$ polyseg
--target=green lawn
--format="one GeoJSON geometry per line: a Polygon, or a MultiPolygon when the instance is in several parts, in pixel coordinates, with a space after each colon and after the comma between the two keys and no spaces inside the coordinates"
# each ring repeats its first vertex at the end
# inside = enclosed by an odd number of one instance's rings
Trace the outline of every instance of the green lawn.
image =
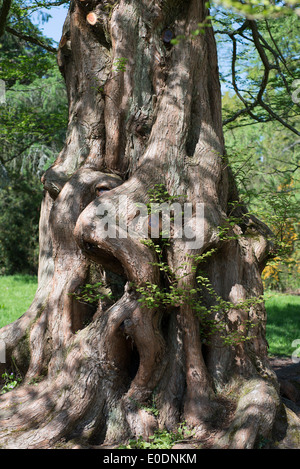
{"type": "MultiPolygon", "coordinates": [[[[269,351],[271,355],[283,355],[290,356],[295,349],[292,345],[293,340],[300,339],[300,296],[275,293],[265,293],[268,318],[267,325],[267,339],[269,343],[269,351]]],[[[37,277],[26,275],[0,276],[0,328],[20,317],[29,307],[34,297],[37,286],[37,277]]]]}
{"type": "Polygon", "coordinates": [[[269,353],[272,355],[282,355],[291,356],[292,352],[298,347],[292,347],[292,342],[295,340],[300,339],[300,296],[275,293],[266,293],[265,296],[266,300],[267,320],[267,339],[269,343],[269,353]]]}
{"type": "Polygon", "coordinates": [[[0,276],[0,328],[7,324],[12,322],[26,312],[34,297],[37,287],[37,277],[26,275],[14,275],[10,276],[0,276]]]}

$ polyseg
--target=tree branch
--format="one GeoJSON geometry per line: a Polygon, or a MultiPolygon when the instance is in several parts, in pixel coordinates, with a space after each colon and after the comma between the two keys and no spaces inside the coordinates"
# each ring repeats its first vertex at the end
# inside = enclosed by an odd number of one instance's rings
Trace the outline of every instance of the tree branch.
{"type": "Polygon", "coordinates": [[[57,53],[57,49],[45,43],[39,39],[22,33],[12,28],[7,26],[5,29],[7,32],[26,41],[39,46],[50,52],[55,54],[57,53]]]}
{"type": "Polygon", "coordinates": [[[234,35],[241,33],[248,27],[251,29],[253,36],[254,43],[256,48],[259,46],[263,49],[261,45],[259,41],[258,33],[256,23],[253,21],[247,20],[239,29],[229,34],[233,44],[232,61],[231,69],[232,73],[232,83],[234,90],[238,97],[245,107],[237,112],[232,116],[224,121],[223,122],[223,126],[233,121],[242,115],[247,114],[254,119],[258,121],[260,120],[253,115],[252,110],[258,105],[267,85],[268,81],[270,66],[267,58],[265,54],[264,50],[262,50],[262,57],[261,57],[264,67],[264,73],[257,96],[252,103],[248,103],[241,94],[238,88],[236,81],[236,76],[235,67],[237,55],[236,39],[234,35]]]}
{"type": "Polygon", "coordinates": [[[12,2],[12,0],[3,0],[3,3],[0,12],[0,37],[4,34],[6,22],[8,17],[12,2]]]}
{"type": "Polygon", "coordinates": [[[284,126],[297,135],[300,136],[300,132],[284,120],[270,108],[270,106],[266,104],[262,99],[259,103],[261,107],[263,107],[273,118],[273,119],[278,121],[279,122],[284,126]]]}
{"type": "Polygon", "coordinates": [[[265,110],[273,120],[276,120],[291,131],[297,135],[300,135],[300,132],[287,122],[275,112],[271,108],[268,104],[264,102],[263,97],[265,91],[268,84],[270,70],[276,69],[279,73],[287,90],[289,90],[288,85],[283,75],[278,61],[279,53],[273,50],[259,33],[256,21],[252,20],[247,20],[237,31],[227,32],[228,35],[232,41],[233,45],[231,69],[232,75],[232,85],[237,96],[244,105],[245,107],[234,114],[229,118],[223,121],[223,125],[229,124],[244,114],[248,114],[253,119],[257,121],[261,121],[258,117],[254,115],[252,111],[255,107],[259,106],[265,110]],[[246,28],[251,29],[254,44],[263,65],[264,71],[258,92],[252,103],[247,102],[241,93],[236,82],[236,72],[235,68],[237,56],[237,46],[236,35],[241,35],[246,28]],[[268,49],[273,54],[276,64],[277,65],[271,65],[264,49],[268,49]]]}
{"type": "Polygon", "coordinates": [[[43,8],[47,9],[47,8],[60,6],[64,4],[68,4],[69,2],[69,0],[57,0],[59,1],[55,1],[47,3],[46,5],[42,2],[36,2],[35,5],[31,5],[21,8],[23,10],[29,10],[43,8]]]}
{"type": "Polygon", "coordinates": [[[255,101],[255,105],[260,102],[261,99],[266,88],[268,82],[269,74],[271,67],[268,59],[264,49],[260,41],[259,36],[257,25],[255,21],[251,20],[250,22],[249,20],[249,25],[252,32],[252,34],[254,41],[255,46],[258,52],[264,67],[264,73],[263,77],[258,94],[255,101]]]}

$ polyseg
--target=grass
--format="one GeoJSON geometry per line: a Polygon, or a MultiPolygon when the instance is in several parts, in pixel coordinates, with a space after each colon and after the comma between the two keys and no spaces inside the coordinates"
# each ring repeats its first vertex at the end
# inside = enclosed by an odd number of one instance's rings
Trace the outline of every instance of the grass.
{"type": "Polygon", "coordinates": [[[300,340],[300,296],[268,292],[265,295],[265,302],[267,313],[267,338],[269,345],[269,351],[270,355],[280,355],[291,356],[297,347],[292,347],[292,342],[297,339],[300,340]]]}
{"type": "MultiPolygon", "coordinates": [[[[268,292],[265,295],[268,318],[267,325],[267,339],[269,343],[269,351],[270,355],[281,355],[290,356],[295,351],[295,347],[292,347],[292,342],[300,338],[300,296],[268,292]]],[[[29,307],[34,297],[37,286],[37,278],[33,276],[25,275],[0,276],[0,328],[7,324],[12,322],[21,316],[29,307]]]]}
{"type": "Polygon", "coordinates": [[[13,275],[9,276],[0,276],[0,328],[9,323],[13,322],[25,313],[33,300],[37,287],[37,279],[35,276],[25,275],[13,275]]]}

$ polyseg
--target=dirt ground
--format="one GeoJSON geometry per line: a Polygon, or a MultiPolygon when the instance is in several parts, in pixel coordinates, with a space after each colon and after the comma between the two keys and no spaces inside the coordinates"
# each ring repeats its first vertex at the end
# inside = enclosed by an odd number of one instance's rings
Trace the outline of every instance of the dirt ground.
{"type": "Polygon", "coordinates": [[[293,363],[293,360],[289,357],[276,356],[274,357],[270,357],[270,362],[278,378],[280,385],[281,394],[283,398],[286,405],[292,410],[300,417],[300,363],[293,363]]]}

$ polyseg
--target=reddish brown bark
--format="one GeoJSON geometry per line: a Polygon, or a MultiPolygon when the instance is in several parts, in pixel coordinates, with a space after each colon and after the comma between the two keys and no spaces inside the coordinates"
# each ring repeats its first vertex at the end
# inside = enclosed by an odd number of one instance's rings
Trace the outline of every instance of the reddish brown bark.
{"type": "MultiPolygon", "coordinates": [[[[221,100],[215,41],[211,25],[191,41],[190,35],[209,13],[201,0],[131,0],[83,2],[72,0],[64,27],[58,55],[58,64],[66,82],[69,100],[69,123],[66,143],[56,161],[43,177],[45,191],[40,226],[40,257],[39,286],[34,302],[22,318],[0,331],[0,337],[7,345],[8,355],[25,375],[21,388],[2,396],[0,403],[2,446],[31,448],[54,447],[58,441],[76,439],[85,445],[125,442],[129,437],[148,436],[158,427],[173,430],[183,421],[192,428],[199,442],[213,435],[212,444],[217,447],[247,448],[255,446],[260,438],[279,438],[275,433],[280,402],[277,381],[268,361],[265,333],[266,314],[263,304],[255,302],[248,308],[238,308],[238,302],[263,294],[260,275],[270,248],[268,229],[238,205],[234,217],[240,218],[225,241],[219,237],[219,227],[224,225],[238,196],[224,153],[221,112],[221,100]],[[174,238],[163,251],[166,264],[182,278],[176,286],[186,292],[197,285],[197,266],[191,257],[215,250],[201,266],[218,296],[233,303],[227,315],[225,329],[239,338],[247,334],[248,340],[237,340],[225,346],[221,331],[211,331],[209,343],[199,332],[205,325],[190,303],[182,301],[172,306],[144,306],[138,288],[150,283],[162,289],[166,286],[166,278],[159,269],[157,254],[134,235],[139,204],[149,202],[149,193],[156,184],[162,184],[171,196],[184,195],[187,202],[204,204],[203,244],[193,250],[186,238],[174,238]],[[100,232],[99,206],[105,202],[117,205],[122,195],[127,197],[126,227],[128,235],[105,239],[100,232]],[[95,306],[77,300],[83,285],[100,282],[114,294],[114,302],[102,299],[95,306]],[[186,39],[175,47],[167,40],[166,29],[174,36],[185,35],[186,39]],[[157,409],[155,415],[146,410],[154,399],[157,409]]],[[[208,309],[214,305],[214,299],[203,292],[202,304],[208,309]]],[[[209,317],[216,322],[220,313],[216,312],[209,317]]]]}

